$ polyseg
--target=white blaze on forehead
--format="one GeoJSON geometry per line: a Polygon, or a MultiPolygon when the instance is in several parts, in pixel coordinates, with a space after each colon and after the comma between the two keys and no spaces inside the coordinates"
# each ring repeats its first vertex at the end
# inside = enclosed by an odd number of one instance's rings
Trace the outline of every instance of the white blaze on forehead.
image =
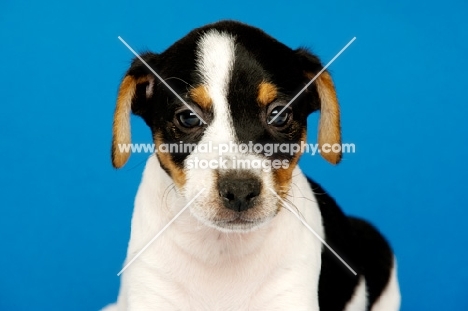
{"type": "Polygon", "coordinates": [[[220,32],[215,30],[212,30],[202,35],[198,43],[197,56],[197,70],[202,79],[202,83],[206,86],[212,102],[214,117],[213,121],[206,130],[202,141],[222,142],[235,141],[235,132],[233,128],[233,124],[229,109],[227,97],[229,84],[232,74],[235,56],[235,38],[229,34],[220,32]]]}
{"type": "MultiPolygon", "coordinates": [[[[227,98],[235,60],[235,38],[230,34],[214,30],[210,30],[202,35],[197,44],[196,57],[197,72],[210,97],[213,111],[213,119],[207,127],[198,146],[211,146],[203,151],[200,147],[193,151],[184,161],[186,177],[183,194],[188,201],[199,192],[202,188],[206,189],[190,206],[191,214],[203,224],[207,226],[215,227],[219,230],[224,231],[232,230],[219,226],[219,219],[223,219],[223,207],[218,188],[217,177],[222,170],[241,169],[233,164],[234,159],[247,160],[250,164],[254,160],[263,160],[263,158],[256,155],[243,155],[235,151],[219,153],[221,144],[238,143],[234,128],[229,103],[227,98]]],[[[257,210],[258,218],[265,221],[273,217],[277,211],[276,199],[273,195],[262,193],[260,197],[261,201],[257,210]]],[[[257,176],[268,187],[273,187],[272,175],[256,168],[246,169],[257,176]]],[[[251,227],[246,226],[242,231],[250,231],[251,227]]]]}

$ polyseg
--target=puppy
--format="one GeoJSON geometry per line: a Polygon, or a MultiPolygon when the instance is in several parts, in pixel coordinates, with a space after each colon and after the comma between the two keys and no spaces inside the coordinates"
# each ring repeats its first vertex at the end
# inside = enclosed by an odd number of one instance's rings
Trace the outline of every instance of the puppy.
{"type": "MultiPolygon", "coordinates": [[[[130,112],[140,116],[150,128],[158,152],[148,159],[136,198],[127,255],[127,264],[189,203],[188,211],[184,211],[123,273],[117,305],[109,306],[108,310],[270,310],[373,310],[399,310],[400,301],[395,259],[387,242],[371,225],[362,220],[345,216],[332,198],[316,183],[303,174],[297,164],[302,151],[291,152],[281,148],[268,155],[256,152],[241,150],[241,146],[298,145],[306,141],[307,115],[320,110],[318,141],[320,148],[341,143],[339,108],[331,75],[326,71],[316,77],[323,67],[318,58],[304,48],[293,50],[256,28],[233,21],[222,21],[193,30],[161,54],[145,53],[141,58],[168,83],[177,96],[149,70],[141,60],[135,59],[124,77],[119,90],[113,125],[112,162],[117,169],[125,164],[131,154],[120,147],[130,143],[130,112]],[[299,221],[286,205],[291,207],[358,275],[355,275],[299,221]],[[285,110],[287,103],[313,78],[317,79],[285,110]],[[201,148],[161,151],[168,145],[190,145],[201,148]]],[[[341,153],[334,149],[320,154],[334,165],[340,161],[341,153]]]]}

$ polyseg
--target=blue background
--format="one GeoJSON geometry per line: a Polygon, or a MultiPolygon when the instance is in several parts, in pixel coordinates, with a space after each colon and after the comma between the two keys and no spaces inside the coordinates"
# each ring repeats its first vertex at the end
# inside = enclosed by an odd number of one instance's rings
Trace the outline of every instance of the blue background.
{"type": "MultiPolygon", "coordinates": [[[[339,166],[331,166],[319,157],[303,156],[302,168],[331,193],[347,213],[367,218],[379,227],[393,245],[399,261],[399,277],[403,297],[402,310],[468,310],[468,251],[466,183],[468,149],[466,117],[468,110],[466,74],[468,49],[467,4],[458,0],[419,2],[373,1],[308,2],[238,1],[234,3],[190,1],[159,4],[148,1],[14,1],[2,1],[0,5],[0,131],[0,188],[1,194],[0,227],[0,310],[95,310],[116,299],[119,281],[116,276],[124,259],[134,196],[138,186],[146,155],[133,155],[127,165],[119,171],[112,169],[109,157],[112,119],[117,87],[133,56],[116,37],[121,36],[138,51],[161,51],[195,27],[224,18],[236,19],[258,26],[291,47],[308,46],[326,63],[355,35],[358,39],[331,66],[342,108],[343,141],[356,143],[356,154],[347,154],[339,166]]],[[[150,133],[141,120],[134,118],[133,125],[134,142],[150,142],[150,133]]],[[[314,143],[317,116],[311,116],[309,141],[314,143]]]]}

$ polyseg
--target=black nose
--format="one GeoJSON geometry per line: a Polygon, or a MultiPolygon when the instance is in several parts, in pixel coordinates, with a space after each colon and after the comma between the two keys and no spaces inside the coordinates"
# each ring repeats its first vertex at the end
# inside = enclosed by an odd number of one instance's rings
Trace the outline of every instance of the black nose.
{"type": "Polygon", "coordinates": [[[218,182],[219,195],[221,197],[226,208],[239,212],[247,210],[254,205],[255,198],[259,196],[261,189],[261,184],[258,179],[253,177],[243,178],[236,177],[234,178],[227,176],[219,179],[218,182]]]}

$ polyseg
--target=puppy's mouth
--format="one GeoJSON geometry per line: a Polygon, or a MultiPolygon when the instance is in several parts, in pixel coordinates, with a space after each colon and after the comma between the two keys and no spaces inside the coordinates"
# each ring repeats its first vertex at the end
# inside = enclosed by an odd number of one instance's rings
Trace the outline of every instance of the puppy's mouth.
{"type": "Polygon", "coordinates": [[[249,224],[253,224],[257,222],[259,220],[255,220],[249,219],[244,216],[242,212],[241,213],[237,213],[232,219],[226,220],[221,220],[217,222],[219,223],[223,223],[227,225],[236,225],[249,224]]]}
{"type": "Polygon", "coordinates": [[[215,219],[211,221],[213,225],[222,231],[227,231],[244,232],[251,231],[259,227],[263,224],[267,222],[268,218],[269,219],[273,217],[254,217],[256,218],[249,217],[248,213],[244,212],[237,212],[230,217],[218,219],[215,219]]]}

